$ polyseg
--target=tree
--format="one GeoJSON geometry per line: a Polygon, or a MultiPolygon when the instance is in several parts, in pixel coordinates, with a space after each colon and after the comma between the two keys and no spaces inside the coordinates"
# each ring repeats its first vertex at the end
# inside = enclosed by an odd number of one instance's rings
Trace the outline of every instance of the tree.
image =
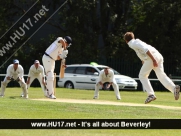
{"type": "MultiPolygon", "coordinates": [[[[39,38],[37,42],[33,36],[30,41],[28,41],[24,47],[20,49],[14,57],[20,58],[20,61],[30,63],[26,65],[30,65],[35,58],[40,60],[46,48],[55,40],[57,36],[64,36],[68,35],[72,37],[73,41],[73,45],[69,50],[67,61],[69,63],[89,63],[93,61],[100,63],[105,63],[108,58],[116,59],[119,58],[128,61],[138,62],[139,60],[135,55],[134,51],[130,50],[123,39],[123,36],[126,31],[134,31],[135,36],[156,47],[163,55],[166,59],[165,61],[174,63],[174,66],[179,67],[179,63],[181,59],[179,56],[179,50],[181,45],[179,33],[181,28],[181,19],[178,17],[181,16],[181,2],[170,0],[148,0],[150,1],[144,0],[68,0],[68,2],[46,23],[57,30],[47,33],[48,38],[44,38],[40,33],[46,33],[40,29],[38,33],[41,35],[35,35],[39,38]]],[[[9,29],[12,24],[36,1],[32,0],[30,1],[22,0],[16,0],[16,2],[12,0],[7,0],[2,2],[1,1],[0,10],[0,34],[2,35],[5,31],[9,29]]],[[[62,4],[66,0],[53,0],[51,1],[42,0],[37,2],[39,6],[45,1],[48,7],[52,10],[56,10],[56,8],[62,4]]],[[[6,59],[20,46],[18,45],[13,49],[9,50],[4,57],[6,59]]],[[[31,17],[38,7],[28,14],[31,17]]],[[[40,21],[44,22],[47,17],[40,21]]],[[[4,45],[0,45],[1,48],[4,45]]]]}
{"type": "Polygon", "coordinates": [[[171,73],[175,73],[175,75],[180,75],[181,73],[181,65],[180,63],[181,59],[178,54],[180,54],[181,43],[180,39],[181,23],[181,19],[177,17],[181,16],[181,2],[177,1],[169,0],[163,0],[159,1],[153,0],[148,0],[150,1],[144,0],[141,1],[137,0],[132,0],[131,3],[130,9],[128,15],[130,19],[129,25],[132,30],[135,34],[135,36],[141,39],[155,47],[161,52],[164,57],[164,60],[167,65],[165,65],[165,70],[172,69],[171,73]]]}
{"type": "Polygon", "coordinates": [[[179,39],[179,33],[181,30],[181,19],[177,17],[181,15],[181,2],[171,1],[173,0],[159,1],[153,0],[145,1],[147,0],[143,0],[141,1],[132,1],[130,16],[131,17],[133,18],[131,22],[130,22],[132,26],[135,26],[134,31],[136,36],[148,43],[156,47],[167,59],[167,61],[173,61],[177,62],[181,61],[181,58],[177,56],[178,52],[178,51],[181,47],[181,42],[179,39]]]}

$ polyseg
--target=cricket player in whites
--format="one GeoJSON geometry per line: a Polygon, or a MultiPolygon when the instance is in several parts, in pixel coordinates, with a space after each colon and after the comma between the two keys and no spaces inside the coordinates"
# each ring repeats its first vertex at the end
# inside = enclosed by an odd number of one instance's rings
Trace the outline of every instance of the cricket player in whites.
{"type": "Polygon", "coordinates": [[[102,70],[101,71],[99,75],[98,81],[97,82],[95,86],[95,91],[93,99],[98,99],[99,95],[99,89],[100,87],[104,88],[104,85],[102,85],[106,82],[109,82],[109,85],[106,87],[108,88],[112,85],[116,96],[117,100],[120,100],[121,98],[119,91],[119,87],[116,81],[114,76],[114,72],[109,68],[108,67],[102,70]]]}
{"type": "MultiPolygon", "coordinates": [[[[39,80],[42,90],[44,94],[44,96],[47,96],[47,92],[45,88],[45,75],[44,68],[41,64],[40,66],[40,62],[37,60],[35,60],[33,65],[30,67],[27,80],[26,82],[27,86],[27,89],[29,89],[31,84],[34,80],[35,79],[37,78],[39,80]]],[[[23,94],[22,95],[23,97],[23,94]]]]}
{"type": "Polygon", "coordinates": [[[0,96],[3,97],[4,97],[4,94],[6,87],[10,81],[17,81],[20,85],[24,94],[24,97],[27,98],[28,98],[27,86],[26,84],[23,75],[24,77],[24,71],[23,67],[19,64],[19,60],[15,59],[13,62],[13,64],[9,65],[7,69],[6,78],[5,76],[4,81],[1,82],[1,91],[0,96]]]}
{"type": "Polygon", "coordinates": [[[134,36],[135,35],[131,32],[126,32],[124,36],[125,43],[126,42],[129,46],[129,47],[133,49],[142,62],[142,67],[139,73],[139,78],[143,86],[143,87],[147,92],[148,96],[146,100],[145,99],[145,104],[155,100],[156,98],[154,91],[148,78],[149,75],[152,70],[154,70],[158,79],[163,85],[166,88],[174,94],[175,100],[177,100],[179,99],[180,91],[180,87],[179,85],[175,85],[169,77],[165,74],[163,64],[163,56],[153,47],[144,42],[139,39],[135,39],[134,36]]]}
{"type": "Polygon", "coordinates": [[[71,37],[67,36],[63,38],[61,37],[59,37],[46,49],[45,54],[44,54],[42,59],[46,74],[46,83],[47,93],[48,91],[47,97],[51,99],[56,99],[56,97],[54,95],[54,85],[53,87],[54,77],[55,62],[56,60],[65,59],[67,56],[68,52],[67,48],[71,45],[72,41],[71,37]]]}

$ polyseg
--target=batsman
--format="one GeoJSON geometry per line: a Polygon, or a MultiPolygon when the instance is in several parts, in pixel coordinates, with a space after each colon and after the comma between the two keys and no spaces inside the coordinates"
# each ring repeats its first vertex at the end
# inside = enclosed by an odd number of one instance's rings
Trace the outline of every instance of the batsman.
{"type": "Polygon", "coordinates": [[[67,36],[63,37],[58,37],[46,50],[44,55],[43,56],[42,61],[45,69],[46,77],[46,85],[47,93],[48,91],[47,97],[51,99],[56,99],[55,95],[54,94],[54,83],[53,85],[54,80],[54,76],[55,62],[56,60],[65,59],[67,56],[68,52],[67,48],[72,44],[72,40],[71,37],[67,36]]]}

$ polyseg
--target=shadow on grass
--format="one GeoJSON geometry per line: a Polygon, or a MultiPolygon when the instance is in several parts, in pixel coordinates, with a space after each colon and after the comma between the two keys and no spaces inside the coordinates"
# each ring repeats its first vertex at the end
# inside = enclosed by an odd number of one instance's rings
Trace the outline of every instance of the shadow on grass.
{"type": "Polygon", "coordinates": [[[19,96],[11,96],[8,98],[13,99],[19,99],[23,97],[19,96]]]}

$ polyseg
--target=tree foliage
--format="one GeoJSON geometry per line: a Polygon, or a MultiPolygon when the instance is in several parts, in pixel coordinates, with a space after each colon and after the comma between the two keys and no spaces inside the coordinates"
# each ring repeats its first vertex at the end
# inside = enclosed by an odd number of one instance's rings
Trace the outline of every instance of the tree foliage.
{"type": "MultiPolygon", "coordinates": [[[[181,2],[170,0],[120,0],[68,0],[67,4],[60,9],[57,14],[46,23],[51,27],[57,29],[47,34],[48,38],[40,37],[42,36],[38,34],[39,40],[33,41],[33,36],[31,42],[27,42],[26,45],[14,57],[20,58],[23,62],[32,63],[25,60],[39,59],[40,60],[46,48],[55,40],[57,36],[64,36],[68,35],[72,37],[73,41],[73,45],[69,50],[69,54],[67,60],[77,63],[88,63],[93,60],[97,62],[106,60],[108,58],[121,58],[128,61],[139,61],[135,54],[126,44],[123,39],[123,36],[126,31],[132,31],[135,33],[135,37],[140,39],[157,48],[169,62],[174,61],[177,65],[181,60],[179,56],[181,45],[180,39],[181,21],[180,17],[181,15],[181,2]]],[[[2,35],[14,22],[18,18],[31,6],[26,0],[6,0],[1,2],[0,7],[0,34],[2,35]],[[17,2],[22,4],[17,4],[17,2]]],[[[62,4],[63,0],[58,1],[56,0],[47,1],[47,5],[53,10],[62,4]]],[[[14,50],[14,48],[5,55],[6,60],[14,50]]],[[[45,33],[40,29],[39,33],[45,33]]],[[[0,45],[1,48],[4,45],[0,45]]],[[[32,0],[31,2],[36,2],[32,0]]]]}
{"type": "Polygon", "coordinates": [[[134,30],[133,30],[136,36],[137,37],[152,45],[158,49],[168,61],[173,61],[177,62],[181,60],[180,56],[178,58],[179,50],[181,47],[181,43],[179,39],[180,38],[179,34],[181,30],[181,19],[178,17],[181,16],[181,2],[170,0],[163,0],[159,1],[153,0],[146,1],[148,0],[143,0],[139,2],[137,1],[132,1],[131,11],[129,14],[132,19],[130,23],[130,25],[135,25],[134,30]]]}

